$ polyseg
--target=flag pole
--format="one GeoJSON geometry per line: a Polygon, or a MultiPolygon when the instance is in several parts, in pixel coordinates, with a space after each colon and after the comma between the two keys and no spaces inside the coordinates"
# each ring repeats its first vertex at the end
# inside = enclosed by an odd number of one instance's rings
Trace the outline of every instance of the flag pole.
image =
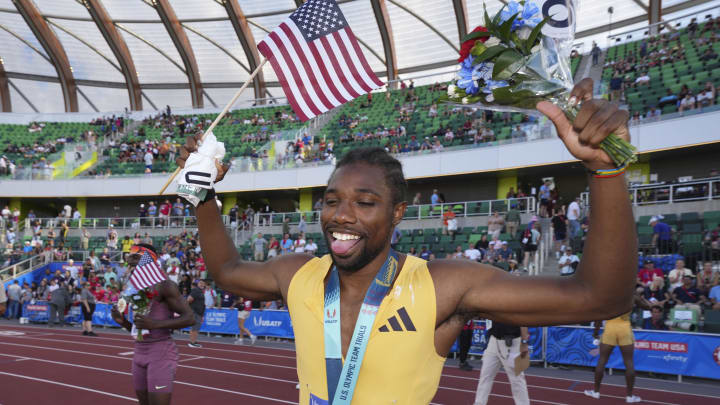
{"type": "MultiPolygon", "coordinates": [[[[212,123],[210,127],[205,131],[201,139],[201,142],[205,137],[205,136],[213,130],[237,100],[239,97],[262,68],[267,61],[264,57],[261,62],[251,74],[247,80],[220,113],[212,123]]],[[[162,195],[182,169],[178,166],[159,192],[159,195],[162,195]]]]}

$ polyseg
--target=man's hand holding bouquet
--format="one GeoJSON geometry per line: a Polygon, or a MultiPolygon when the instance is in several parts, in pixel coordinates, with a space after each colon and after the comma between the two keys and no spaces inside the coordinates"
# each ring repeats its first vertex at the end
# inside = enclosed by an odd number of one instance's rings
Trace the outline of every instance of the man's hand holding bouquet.
{"type": "MultiPolygon", "coordinates": [[[[460,50],[460,69],[456,83],[448,87],[448,94],[439,100],[493,110],[504,111],[528,112],[537,108],[546,115],[560,111],[571,121],[579,120],[580,103],[592,96],[592,87],[583,91],[584,99],[571,93],[573,81],[569,65],[569,56],[574,36],[575,5],[573,0],[527,0],[523,1],[510,1],[492,18],[485,11],[485,26],[476,27],[465,39],[460,50]]],[[[623,168],[636,161],[635,148],[616,133],[601,140],[599,146],[607,155],[615,168],[623,168]]]]}

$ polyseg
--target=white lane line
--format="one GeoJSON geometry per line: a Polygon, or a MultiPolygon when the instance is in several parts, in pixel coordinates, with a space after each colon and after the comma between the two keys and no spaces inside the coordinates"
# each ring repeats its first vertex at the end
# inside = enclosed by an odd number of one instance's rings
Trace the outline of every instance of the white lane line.
{"type": "MultiPolygon", "coordinates": [[[[293,402],[270,397],[230,390],[191,383],[183,381],[174,381],[175,384],[185,385],[214,391],[218,391],[265,400],[289,404],[293,404],[297,405],[297,402],[293,402]]],[[[28,357],[27,359],[42,362],[86,369],[130,376],[133,374],[127,372],[77,364],[73,363],[54,361],[37,358],[28,357]]],[[[136,401],[136,399],[86,388],[73,385],[66,385],[70,387],[87,390],[108,395],[115,396],[136,401]]],[[[32,377],[20,376],[27,378],[56,384],[65,386],[66,384],[32,377]]],[[[267,377],[263,378],[280,381],[288,381],[286,380],[272,379],[267,377]]],[[[17,356],[3,354],[4,356],[15,357],[17,356]]],[[[1,374],[14,375],[9,373],[0,372],[1,374]]],[[[238,374],[240,373],[225,372],[223,373],[238,374]]],[[[215,372],[217,370],[203,369],[215,372]]],[[[80,354],[85,352],[76,352],[80,354]]],[[[296,384],[296,382],[291,383],[296,384]]],[[[190,367],[187,368],[196,368],[190,367]]]]}
{"type": "MultiPolygon", "coordinates": [[[[209,356],[199,356],[206,359],[257,365],[295,370],[295,367],[278,365],[241,360],[221,358],[209,356]]],[[[85,352],[80,352],[73,350],[67,350],[28,345],[12,344],[13,345],[52,350],[57,350],[115,358],[118,357],[85,352]]],[[[668,392],[678,395],[690,395],[708,398],[715,398],[705,395],[688,393],[648,388],[637,387],[635,388],[649,391],[668,392]]],[[[582,392],[557,388],[552,388],[535,385],[530,385],[531,387],[582,394],[582,392]]],[[[575,382],[575,380],[557,377],[550,377],[528,374],[527,377],[546,378],[575,382]]],[[[441,375],[452,378],[467,379],[477,381],[479,378],[459,376],[448,374],[441,375]]],[[[88,343],[83,344],[104,347],[127,348],[123,346],[118,346],[88,343]]],[[[673,403],[645,400],[645,402],[661,404],[662,405],[674,405],[673,403]]],[[[48,339],[35,338],[35,340],[45,340],[57,342],[56,340],[48,339]]],[[[610,386],[625,387],[617,384],[604,384],[610,386]]],[[[246,376],[263,379],[263,377],[251,375],[246,376]]],[[[502,384],[509,384],[509,383],[501,381],[496,381],[502,384]]],[[[239,352],[230,350],[216,349],[224,351],[239,352]]],[[[269,355],[273,357],[288,357],[286,356],[275,356],[269,355]]],[[[179,365],[179,367],[191,367],[189,366],[179,365]]],[[[446,387],[440,386],[439,388],[450,389],[446,387]]],[[[261,353],[251,353],[253,354],[264,355],[261,353]]],[[[448,368],[456,368],[451,366],[445,366],[448,368]]],[[[622,399],[619,395],[614,397],[622,399]]],[[[24,336],[25,341],[29,336],[24,336]]],[[[209,370],[213,372],[218,370],[209,370]]],[[[5,344],[11,344],[6,342],[5,344]]],[[[610,395],[605,396],[612,397],[610,395]]]]}
{"type": "MultiPolygon", "coordinates": [[[[297,358],[294,356],[278,355],[262,353],[253,352],[240,350],[218,349],[208,348],[204,347],[204,348],[198,350],[206,350],[236,353],[246,354],[258,356],[264,356],[281,358],[285,358],[294,360],[297,358]]],[[[85,345],[90,345],[106,347],[112,347],[124,349],[132,349],[132,347],[112,345],[103,344],[95,343],[90,343],[83,341],[82,344],[85,345]]],[[[22,338],[24,342],[29,339],[41,340],[48,341],[57,342],[57,339],[53,339],[37,338],[25,335],[26,336],[4,336],[7,337],[13,337],[22,338]]],[[[183,341],[176,340],[177,343],[181,344],[183,341]]],[[[94,337],[93,340],[97,340],[94,337]]],[[[199,349],[193,349],[196,351],[199,349]]]]}
{"type": "MultiPolygon", "coordinates": [[[[578,391],[559,388],[527,384],[527,387],[532,388],[563,392],[575,394],[584,395],[584,391],[578,391]]],[[[643,399],[643,402],[650,403],[654,403],[664,405],[680,405],[680,404],[643,399]]],[[[623,399],[626,397],[624,396],[618,396],[606,394],[602,394],[603,397],[623,399]]],[[[474,391],[456,388],[446,388],[441,386],[440,388],[446,389],[457,390],[455,391],[476,392],[474,391]]],[[[510,385],[510,382],[496,380],[493,382],[506,385],[510,385]]]]}
{"type": "MultiPolygon", "coordinates": [[[[49,335],[77,336],[76,334],[68,331],[54,329],[54,328],[19,325],[13,325],[12,328],[18,328],[53,331],[49,335]]],[[[256,348],[269,350],[295,352],[295,349],[265,346],[255,346],[256,348]]],[[[100,336],[91,338],[92,340],[97,340],[103,339],[127,342],[131,339],[105,337],[105,335],[100,335],[100,336]]],[[[203,341],[203,343],[233,347],[238,347],[234,342],[207,342],[203,341]]],[[[120,331],[120,329],[105,329],[106,334],[119,336],[124,335],[121,333],[111,331],[113,330],[120,331]]],[[[266,353],[253,352],[253,354],[264,354],[266,353]]],[[[98,331],[102,333],[104,329],[98,329],[98,331]]],[[[213,349],[216,350],[228,350],[226,349],[213,349]]]]}
{"type": "MultiPolygon", "coordinates": [[[[633,390],[639,390],[661,392],[669,393],[683,396],[686,395],[715,399],[718,397],[680,391],[674,391],[661,389],[642,387],[636,385],[633,390]]],[[[594,382],[590,380],[581,380],[558,377],[547,376],[534,374],[529,374],[525,372],[526,378],[532,378],[549,379],[585,383],[591,384],[594,382]]],[[[470,377],[447,374],[442,374],[442,376],[454,378],[478,381],[480,379],[476,377],[470,377]]],[[[603,386],[611,386],[625,388],[625,385],[608,383],[603,382],[603,386]]],[[[445,368],[459,369],[456,366],[445,366],[445,368]]],[[[507,374],[504,372],[499,370],[498,374],[507,374]]],[[[667,381],[662,383],[668,383],[667,381]]]]}
{"type": "MultiPolygon", "coordinates": [[[[268,380],[273,380],[295,384],[298,382],[296,381],[277,379],[255,375],[246,374],[227,371],[182,365],[179,364],[178,367],[190,368],[195,369],[212,372],[217,372],[242,376],[252,378],[268,380]]],[[[57,351],[69,352],[79,354],[84,354],[103,357],[118,358],[114,356],[80,351],[55,348],[50,348],[41,346],[27,345],[11,343],[3,343],[9,345],[34,348],[57,351]]],[[[294,367],[282,366],[260,363],[237,360],[231,360],[204,356],[205,359],[221,360],[269,366],[270,367],[294,369],[294,367]]],[[[585,395],[579,391],[569,390],[558,388],[553,388],[535,385],[527,385],[530,387],[541,389],[566,392],[585,395]]],[[[439,386],[439,389],[451,390],[472,393],[476,391],[439,386]]],[[[665,405],[677,405],[679,404],[658,401],[644,400],[644,402],[665,405]]],[[[477,379],[470,377],[455,376],[442,374],[444,376],[475,380],[477,379]]],[[[604,394],[605,397],[609,397],[622,399],[623,397],[604,394]]],[[[502,384],[509,384],[508,382],[500,381],[495,382],[502,384]]]]}
{"type": "Polygon", "coordinates": [[[134,351],[129,351],[127,352],[122,352],[117,354],[121,356],[126,356],[133,355],[134,353],[134,351]]]}
{"type": "Polygon", "coordinates": [[[206,358],[203,356],[191,356],[191,358],[186,358],[178,361],[181,363],[182,362],[196,360],[206,358]]]}
{"type": "Polygon", "coordinates": [[[75,385],[70,385],[68,384],[50,380],[37,378],[23,375],[5,372],[0,371],[0,375],[10,376],[25,379],[31,380],[43,383],[52,384],[62,386],[67,388],[81,390],[95,393],[110,396],[135,402],[137,402],[137,399],[129,397],[97,390],[75,385]]]}
{"type": "MultiPolygon", "coordinates": [[[[85,352],[74,350],[55,348],[44,346],[28,345],[15,343],[3,342],[2,345],[8,345],[41,349],[46,350],[60,351],[73,353],[77,353],[117,359],[122,359],[131,360],[130,358],[124,357],[119,357],[115,355],[111,355],[96,353],[85,352]]],[[[259,362],[246,361],[242,360],[228,359],[209,356],[202,356],[206,359],[223,361],[264,366],[296,370],[296,367],[290,366],[275,365],[259,362]]],[[[118,347],[116,346],[112,346],[98,345],[96,346],[113,347],[118,347]]],[[[179,367],[186,367],[182,365],[179,365],[179,367]]]]}
{"type": "MultiPolygon", "coordinates": [[[[476,393],[476,391],[466,390],[467,389],[452,388],[440,386],[439,389],[449,390],[454,391],[472,393],[476,393]]],[[[568,405],[568,404],[542,400],[532,399],[531,402],[546,403],[546,404],[557,405],[568,405]]],[[[499,394],[489,394],[495,396],[508,398],[512,398],[514,397],[510,396],[499,394]]]]}

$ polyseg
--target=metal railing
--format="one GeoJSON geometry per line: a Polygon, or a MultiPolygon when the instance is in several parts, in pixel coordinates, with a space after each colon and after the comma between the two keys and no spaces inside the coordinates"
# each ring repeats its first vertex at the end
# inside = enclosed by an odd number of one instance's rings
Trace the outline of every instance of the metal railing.
{"type": "MultiPolygon", "coordinates": [[[[447,212],[452,211],[458,217],[489,216],[494,212],[507,213],[512,206],[522,213],[533,214],[537,213],[537,206],[535,197],[524,197],[520,198],[497,200],[482,200],[476,201],[415,205],[408,206],[404,218],[412,220],[429,219],[441,217],[447,212]]],[[[269,213],[255,213],[253,227],[264,227],[282,225],[287,217],[289,220],[288,225],[296,225],[300,223],[300,219],[304,218],[306,224],[316,224],[320,222],[321,211],[311,211],[307,212],[269,213]]]]}
{"type": "MultiPolygon", "coordinates": [[[[127,217],[105,218],[87,218],[77,219],[55,218],[46,218],[24,219],[26,229],[33,229],[34,223],[39,222],[42,229],[51,229],[60,227],[62,223],[66,223],[70,229],[79,229],[83,228],[92,229],[107,229],[111,225],[117,229],[138,229],[161,228],[174,228],[178,229],[197,228],[197,219],[193,216],[172,216],[168,217],[127,217]]],[[[223,224],[228,228],[230,225],[230,219],[228,215],[222,215],[223,224]]]]}
{"type": "Polygon", "coordinates": [[[25,273],[52,262],[53,256],[52,251],[46,251],[14,264],[0,270],[0,281],[5,281],[13,279],[25,273]]]}
{"type": "MultiPolygon", "coordinates": [[[[631,186],[629,189],[630,198],[633,205],[637,206],[661,204],[670,204],[676,202],[698,201],[720,199],[720,178],[705,179],[667,184],[654,184],[631,186]]],[[[586,206],[589,206],[589,193],[585,192],[581,194],[581,199],[586,206]]]]}

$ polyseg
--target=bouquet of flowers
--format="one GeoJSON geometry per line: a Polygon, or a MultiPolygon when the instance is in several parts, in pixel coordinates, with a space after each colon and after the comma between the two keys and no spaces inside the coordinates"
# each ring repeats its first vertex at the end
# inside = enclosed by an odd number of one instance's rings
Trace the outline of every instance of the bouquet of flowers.
{"type": "MultiPolygon", "coordinates": [[[[118,311],[125,314],[125,310],[130,306],[135,314],[147,315],[150,311],[153,299],[158,293],[152,287],[140,290],[138,290],[130,284],[128,284],[117,304],[118,311]]],[[[143,335],[147,335],[151,332],[147,330],[138,330],[134,324],[131,333],[139,341],[143,341],[143,335]]]]}
{"type": "MultiPolygon", "coordinates": [[[[456,83],[448,87],[448,94],[437,101],[449,102],[501,111],[529,112],[541,101],[550,101],[562,109],[570,120],[574,120],[580,109],[568,98],[574,83],[568,61],[574,35],[574,0],[538,0],[542,5],[533,0],[509,1],[492,19],[485,10],[485,26],[476,27],[464,40],[460,52],[460,69],[456,83]]],[[[636,150],[632,145],[612,134],[601,143],[601,147],[612,159],[617,167],[621,167],[636,161],[636,150]]]]}

